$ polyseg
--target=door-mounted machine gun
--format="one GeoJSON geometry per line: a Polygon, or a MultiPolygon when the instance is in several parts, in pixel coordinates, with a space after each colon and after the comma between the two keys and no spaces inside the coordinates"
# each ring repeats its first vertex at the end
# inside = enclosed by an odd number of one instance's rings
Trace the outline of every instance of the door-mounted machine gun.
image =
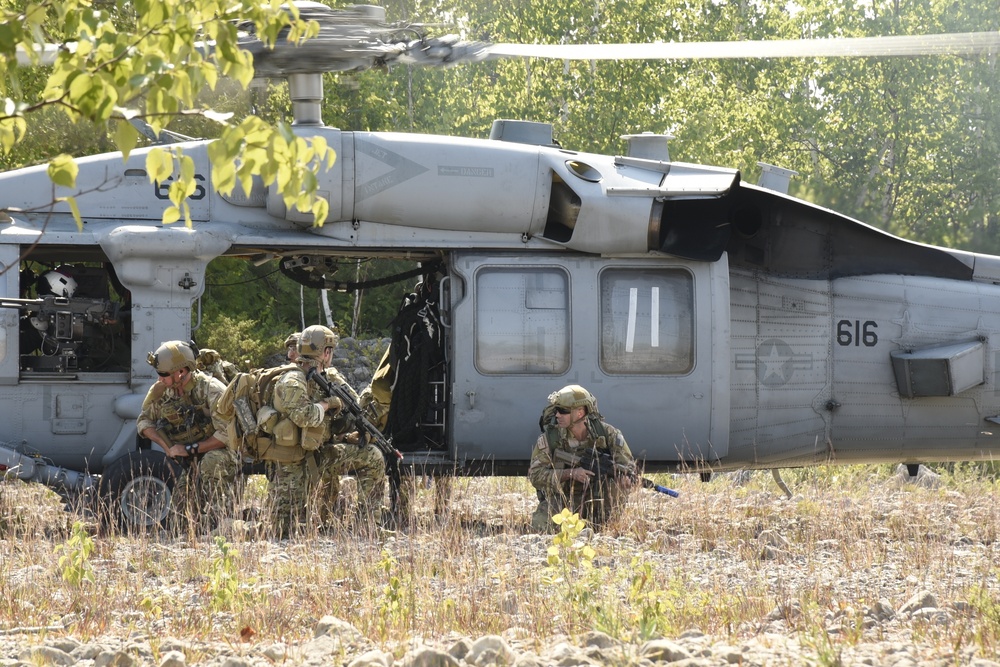
{"type": "Polygon", "coordinates": [[[73,372],[79,370],[80,347],[89,333],[87,328],[111,325],[118,321],[119,304],[110,300],[47,296],[35,299],[0,298],[0,307],[18,309],[21,313],[21,370],[58,373],[73,372]]]}

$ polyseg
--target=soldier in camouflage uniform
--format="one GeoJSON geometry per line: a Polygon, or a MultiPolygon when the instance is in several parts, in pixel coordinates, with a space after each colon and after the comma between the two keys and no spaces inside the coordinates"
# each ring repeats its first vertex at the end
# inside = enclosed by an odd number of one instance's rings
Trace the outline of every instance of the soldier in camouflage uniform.
{"type": "Polygon", "coordinates": [[[390,363],[391,353],[391,348],[387,348],[384,353],[376,369],[369,385],[364,388],[359,398],[359,404],[364,410],[369,421],[381,431],[385,432],[392,395],[392,367],[390,363]]]}
{"type": "Polygon", "coordinates": [[[220,381],[198,370],[194,349],[191,344],[181,341],[167,341],[146,359],[156,369],[159,379],[148,391],[136,424],[138,433],[163,449],[167,456],[181,463],[184,468],[173,489],[172,508],[174,518],[180,526],[187,522],[207,528],[233,511],[235,481],[240,462],[234,452],[227,448],[225,433],[218,433],[211,417],[211,410],[226,387],[220,381]]]}
{"type": "Polygon", "coordinates": [[[295,363],[298,358],[298,343],[301,332],[294,332],[287,337],[285,341],[286,358],[288,362],[295,363]]]}
{"type": "Polygon", "coordinates": [[[219,380],[224,384],[228,385],[231,381],[239,372],[239,370],[236,365],[223,359],[220,353],[213,349],[207,348],[202,348],[197,357],[197,369],[219,380]]]}
{"type": "Polygon", "coordinates": [[[532,517],[532,527],[542,533],[556,528],[550,518],[566,508],[587,520],[595,529],[599,529],[623,507],[636,475],[635,460],[624,438],[619,430],[603,421],[598,412],[596,399],[589,391],[578,385],[569,385],[548,396],[549,406],[555,417],[544,428],[534,447],[529,468],[529,479],[539,493],[539,505],[532,517]],[[601,451],[609,452],[616,470],[601,483],[592,480],[596,473],[579,466],[583,458],[601,451]]]}
{"type": "MultiPolygon", "coordinates": [[[[384,457],[372,443],[363,447],[347,442],[349,425],[341,416],[342,405],[338,398],[326,396],[318,384],[307,379],[308,370],[313,367],[331,383],[347,385],[343,377],[331,365],[333,351],[338,341],[336,334],[326,327],[316,325],[304,329],[298,341],[297,348],[299,369],[291,370],[280,377],[274,385],[273,408],[303,430],[303,442],[310,438],[321,443],[316,452],[300,462],[280,465],[269,491],[276,530],[287,535],[293,527],[308,520],[310,502],[318,502],[318,520],[325,523],[332,519],[334,503],[339,491],[340,475],[352,470],[357,478],[358,494],[356,521],[370,527],[379,519],[386,478],[384,457]]],[[[349,394],[356,399],[356,393],[348,386],[349,394]]]]}

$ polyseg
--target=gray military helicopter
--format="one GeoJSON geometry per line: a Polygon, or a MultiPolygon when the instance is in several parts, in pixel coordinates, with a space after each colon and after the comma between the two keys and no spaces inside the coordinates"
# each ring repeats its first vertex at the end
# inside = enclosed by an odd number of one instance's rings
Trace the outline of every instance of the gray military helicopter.
{"type": "Polygon", "coordinates": [[[344,131],[322,124],[322,71],[352,71],[393,62],[436,64],[521,55],[566,58],[773,56],[997,51],[998,34],[749,44],[553,47],[464,43],[449,38],[396,41],[380,7],[338,9],[300,2],[302,14],[321,22],[321,35],[303,46],[266,49],[248,35],[258,75],[288,78],[297,134],[322,135],[338,155],[334,167],[319,176],[331,213],[321,228],[261,184],[225,197],[214,190],[204,141],[182,142],[201,184],[189,199],[193,228],[160,225],[168,184],[148,182],[144,150],[81,158],[76,188],[54,190],[43,165],[0,174],[0,330],[1,468],[69,494],[104,498],[126,526],[154,525],[165,518],[172,477],[165,456],[136,435],[134,421],[155,374],[145,358],[162,341],[189,338],[208,263],[219,256],[278,262],[285,273],[313,287],[335,287],[335,266],[344,258],[397,257],[419,261],[424,273],[398,363],[411,381],[392,398],[413,408],[392,429],[406,466],[465,474],[523,474],[548,393],[573,382],[592,390],[609,422],[621,425],[647,471],[714,471],[806,466],[814,464],[983,460],[1000,455],[1000,258],[912,243],[786,194],[790,171],[768,167],[760,185],[743,182],[737,170],[673,162],[664,135],[629,134],[625,155],[588,154],[555,144],[549,124],[498,119],[488,139],[344,131]],[[73,194],[85,225],[79,230],[66,204],[37,205],[73,194]],[[30,265],[68,270],[75,290],[55,276],[30,274],[30,265]]]}

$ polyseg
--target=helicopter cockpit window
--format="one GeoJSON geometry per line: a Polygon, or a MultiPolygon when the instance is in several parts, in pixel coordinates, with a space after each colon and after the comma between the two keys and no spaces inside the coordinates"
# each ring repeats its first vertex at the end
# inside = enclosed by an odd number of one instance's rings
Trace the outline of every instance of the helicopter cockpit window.
{"type": "Polygon", "coordinates": [[[553,269],[487,269],[480,270],[476,278],[476,364],[481,373],[564,373],[570,366],[569,306],[568,279],[564,271],[553,269]]]}
{"type": "Polygon", "coordinates": [[[612,269],[601,274],[601,368],[609,374],[686,374],[693,368],[694,346],[693,280],[689,272],[678,270],[657,271],[625,269],[612,269]]]}

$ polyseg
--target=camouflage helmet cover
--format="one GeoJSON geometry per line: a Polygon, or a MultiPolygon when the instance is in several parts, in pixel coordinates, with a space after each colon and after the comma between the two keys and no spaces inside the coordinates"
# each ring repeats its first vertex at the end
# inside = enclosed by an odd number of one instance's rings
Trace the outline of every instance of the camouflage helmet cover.
{"type": "Polygon", "coordinates": [[[195,353],[190,344],[186,342],[177,340],[162,343],[155,352],[148,354],[147,361],[159,373],[169,373],[185,367],[192,370],[197,368],[195,353]]]}
{"type": "Polygon", "coordinates": [[[581,386],[573,384],[574,385],[568,385],[557,391],[550,394],[548,397],[549,404],[553,406],[566,408],[585,407],[590,411],[597,411],[597,400],[588,390],[581,386]]]}
{"type": "Polygon", "coordinates": [[[337,335],[330,329],[321,325],[312,325],[303,330],[298,340],[298,351],[300,356],[310,359],[318,359],[322,357],[326,348],[335,348],[339,340],[337,335]]]}
{"type": "Polygon", "coordinates": [[[294,347],[293,346],[297,347],[301,334],[301,332],[296,331],[291,334],[285,339],[284,344],[284,348],[294,347]]]}
{"type": "Polygon", "coordinates": [[[222,360],[221,354],[216,350],[209,348],[203,348],[200,351],[196,359],[199,369],[203,370],[222,360]]]}

